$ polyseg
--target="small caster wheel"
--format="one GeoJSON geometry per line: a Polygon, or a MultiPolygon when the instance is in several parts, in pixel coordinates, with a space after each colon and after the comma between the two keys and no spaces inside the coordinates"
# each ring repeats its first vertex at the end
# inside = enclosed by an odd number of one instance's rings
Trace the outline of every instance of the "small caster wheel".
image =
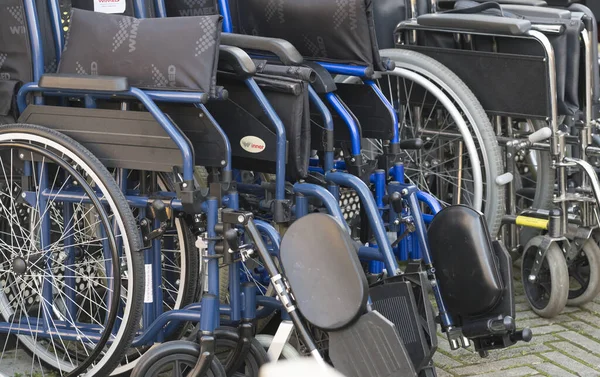
{"type": "Polygon", "coordinates": [[[600,292],[600,248],[594,239],[587,240],[578,256],[570,262],[568,267],[569,277],[569,293],[567,305],[572,306],[579,306],[587,303],[593,300],[600,292]]]}
{"type": "Polygon", "coordinates": [[[538,236],[531,239],[524,248],[522,266],[522,280],[527,300],[533,311],[541,317],[550,318],[555,317],[565,308],[569,293],[569,277],[567,265],[561,249],[556,243],[551,244],[542,263],[535,281],[529,279],[543,236],[538,236]]]}
{"type": "MultiPolygon", "coordinates": [[[[142,356],[132,372],[131,377],[160,377],[168,375],[171,376],[183,377],[187,376],[194,367],[200,355],[200,346],[196,343],[185,341],[172,341],[157,346],[151,349],[142,356]]],[[[216,356],[212,361],[209,369],[204,377],[226,377],[225,370],[216,356]]]]}

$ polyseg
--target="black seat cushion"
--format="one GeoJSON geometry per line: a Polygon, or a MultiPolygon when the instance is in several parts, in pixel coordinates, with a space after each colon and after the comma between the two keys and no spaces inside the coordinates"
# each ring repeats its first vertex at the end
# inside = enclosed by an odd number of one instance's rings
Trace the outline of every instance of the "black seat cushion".
{"type": "Polygon", "coordinates": [[[73,9],[71,17],[71,23],[58,73],[85,74],[127,77],[131,86],[144,88],[201,91],[213,95],[215,90],[216,74],[221,25],[221,16],[210,16],[175,18],[141,19],[118,15],[112,15],[73,9]]]}
{"type": "Polygon", "coordinates": [[[337,330],[345,327],[354,321],[364,312],[368,294],[368,284],[351,238],[333,217],[323,214],[311,214],[301,218],[293,223],[284,236],[281,244],[280,258],[295,297],[298,309],[309,322],[322,329],[329,331],[337,330]]]}
{"type": "Polygon", "coordinates": [[[437,272],[437,278],[443,298],[449,312],[461,316],[474,316],[485,313],[494,308],[502,296],[504,286],[496,258],[493,253],[493,247],[485,219],[481,213],[462,204],[445,208],[435,216],[428,230],[428,235],[433,264],[437,272]]]}

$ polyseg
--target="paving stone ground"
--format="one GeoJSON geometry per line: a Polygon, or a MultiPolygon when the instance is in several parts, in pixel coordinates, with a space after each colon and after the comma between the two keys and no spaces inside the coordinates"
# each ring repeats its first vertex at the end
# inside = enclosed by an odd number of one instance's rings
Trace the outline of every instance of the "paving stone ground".
{"type": "MultiPolygon", "coordinates": [[[[457,351],[451,351],[445,338],[439,333],[439,350],[434,357],[439,377],[460,376],[503,377],[538,376],[566,377],[577,376],[600,376],[600,298],[580,308],[567,307],[562,314],[553,319],[542,319],[530,310],[525,298],[522,285],[518,282],[515,286],[516,291],[517,327],[530,327],[535,335],[531,343],[520,343],[504,350],[490,351],[489,357],[483,359],[471,349],[461,349],[457,351]]],[[[521,273],[515,268],[515,277],[521,273]]]]}
{"type": "MultiPolygon", "coordinates": [[[[591,376],[600,376],[600,298],[580,308],[568,308],[559,316],[550,320],[540,318],[530,310],[523,293],[522,284],[516,283],[517,323],[520,328],[529,327],[533,330],[534,338],[530,343],[520,343],[508,349],[491,351],[488,358],[483,359],[471,349],[461,349],[457,351],[451,351],[444,336],[439,333],[439,348],[434,358],[439,377],[466,377],[470,376],[493,377],[548,376],[554,377],[591,376]]],[[[9,377],[53,377],[36,369],[31,373],[31,358],[22,351],[15,354],[10,359],[4,359],[0,365],[0,377],[2,373],[9,377]]],[[[519,272],[515,268],[515,276],[520,276],[519,272]]]]}

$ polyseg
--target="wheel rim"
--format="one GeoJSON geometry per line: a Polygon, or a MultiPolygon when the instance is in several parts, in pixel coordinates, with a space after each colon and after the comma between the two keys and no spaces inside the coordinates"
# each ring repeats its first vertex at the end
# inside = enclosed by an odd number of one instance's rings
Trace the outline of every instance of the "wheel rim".
{"type": "MultiPolygon", "coordinates": [[[[35,333],[35,337],[16,333],[18,343],[23,345],[35,354],[31,367],[32,373],[41,368],[43,363],[51,365],[59,370],[61,375],[72,370],[79,364],[77,357],[83,355],[89,355],[94,344],[89,336],[82,332],[79,346],[73,350],[74,340],[67,343],[60,338],[57,321],[71,320],[73,327],[77,329],[76,321],[73,316],[80,319],[79,314],[86,314],[85,303],[78,300],[82,296],[97,305],[87,312],[90,320],[95,320],[101,334],[105,329],[97,318],[102,318],[101,312],[106,310],[106,305],[102,305],[104,296],[93,289],[102,285],[102,281],[110,281],[109,275],[88,276],[95,265],[95,271],[104,268],[96,262],[110,263],[104,258],[99,260],[92,255],[99,251],[91,246],[95,243],[89,237],[95,234],[96,242],[100,240],[98,233],[94,233],[93,222],[81,228],[86,216],[80,216],[77,221],[66,222],[66,233],[76,233],[75,241],[71,245],[78,242],[87,249],[80,248],[79,253],[90,257],[82,269],[70,268],[71,264],[65,266],[65,270],[61,271],[55,267],[64,263],[64,259],[59,260],[60,254],[52,255],[55,250],[51,248],[44,252],[44,259],[49,262],[42,269],[37,265],[26,265],[31,269],[28,273],[30,279],[26,280],[21,277],[9,276],[11,272],[7,270],[7,254],[3,255],[1,269],[5,273],[0,281],[5,284],[0,292],[0,313],[5,320],[12,317],[13,326],[17,318],[24,316],[31,320],[27,323],[30,332],[35,333]],[[38,322],[43,307],[48,317],[47,328],[55,327],[57,335],[51,336],[43,342],[37,331],[41,326],[38,322]],[[66,285],[58,275],[70,271],[70,277],[81,278],[74,289],[69,287],[66,291],[74,293],[75,299],[62,291],[66,285]],[[45,298],[41,294],[40,279],[48,283],[52,292],[45,298]],[[14,299],[21,299],[20,312],[15,311],[11,301],[11,293],[14,299]],[[18,288],[23,288],[22,295],[15,295],[12,284],[19,280],[18,288]],[[38,318],[33,322],[31,305],[41,301],[35,314],[38,318]],[[85,290],[94,292],[98,297],[89,297],[81,293],[85,290]],[[76,308],[66,313],[67,305],[76,308]],[[37,290],[38,301],[31,290],[37,290]],[[64,352],[61,357],[56,354],[60,351],[64,352]]],[[[0,134],[0,142],[25,142],[43,149],[49,150],[67,160],[86,178],[88,186],[93,182],[93,186],[106,202],[106,207],[110,209],[110,218],[120,230],[125,229],[123,220],[109,191],[93,169],[74,152],[61,144],[42,136],[18,132],[0,134]]],[[[55,195],[54,200],[45,200],[45,211],[30,210],[28,229],[36,230],[39,226],[39,219],[46,218],[46,222],[56,225],[61,222],[61,213],[55,204],[60,202],[55,195]]],[[[126,256],[130,254],[128,236],[125,231],[119,231],[118,235],[123,253],[121,263],[123,271],[132,270],[131,260],[126,256]]],[[[130,308],[126,303],[132,301],[132,285],[126,285],[121,293],[121,299],[125,303],[118,317],[118,321],[123,322],[129,318],[130,308]]],[[[113,342],[104,349],[104,357],[114,353],[125,330],[125,326],[121,326],[114,335],[113,342]]],[[[38,170],[32,169],[32,177],[35,170],[43,180],[45,171],[53,187],[60,187],[55,185],[59,176],[57,168],[52,179],[50,176],[49,161],[40,160],[48,163],[38,170]]],[[[93,215],[88,206],[80,202],[73,205],[71,220],[76,218],[78,212],[85,211],[89,216],[93,215]]],[[[22,244],[17,247],[23,251],[27,250],[29,256],[34,255],[37,244],[31,236],[28,245],[22,244]]],[[[2,179],[7,183],[9,179],[5,171],[12,171],[14,160],[11,152],[10,167],[3,166],[2,179]]],[[[93,373],[103,367],[107,359],[102,357],[89,371],[93,373]]],[[[54,239],[53,248],[64,249],[65,239],[54,239]]],[[[15,192],[12,184],[15,179],[10,179],[11,197],[3,196],[5,200],[13,202],[17,199],[12,196],[15,192]]],[[[62,228],[50,225],[48,232],[55,235],[62,228]]],[[[6,341],[2,346],[0,360],[6,357],[6,341]]],[[[14,231],[14,220],[20,225],[20,220],[16,217],[10,217],[12,221],[9,227],[14,231]]],[[[18,239],[25,240],[22,236],[14,237],[14,233],[10,236],[13,241],[18,239]]],[[[105,290],[111,284],[104,283],[105,290]]],[[[66,178],[63,187],[69,182],[66,178]]],[[[35,203],[40,203],[39,196],[35,203]]],[[[23,229],[22,225],[16,228],[23,229]]],[[[8,210],[5,205],[3,210],[8,210]]]]}
{"type": "Polygon", "coordinates": [[[586,292],[589,286],[591,276],[590,273],[590,265],[587,257],[585,251],[581,250],[577,257],[572,261],[568,267],[570,281],[569,286],[569,299],[573,299],[579,297],[586,292]]]}
{"type": "Polygon", "coordinates": [[[524,253],[522,269],[523,272],[522,277],[525,292],[532,306],[539,310],[546,308],[549,303],[552,290],[551,275],[550,269],[547,258],[545,258],[540,268],[535,282],[531,282],[528,278],[531,273],[535,260],[538,249],[537,247],[531,247],[524,253]]]}

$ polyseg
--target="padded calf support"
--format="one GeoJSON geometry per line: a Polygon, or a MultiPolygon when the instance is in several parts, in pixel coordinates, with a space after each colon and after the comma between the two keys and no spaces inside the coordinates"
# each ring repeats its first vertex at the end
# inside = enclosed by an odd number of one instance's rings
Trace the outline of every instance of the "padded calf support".
{"type": "Polygon", "coordinates": [[[329,333],[329,354],[335,368],[348,377],[411,377],[417,375],[407,352],[393,323],[376,311],[372,311],[360,317],[361,318],[354,324],[345,330],[329,333]]]}
{"type": "Polygon", "coordinates": [[[368,294],[368,285],[354,246],[352,239],[333,217],[323,214],[310,214],[295,221],[287,231],[282,241],[280,258],[295,297],[298,308],[307,321],[326,331],[338,330],[347,326],[364,312],[368,294]]]}
{"type": "Polygon", "coordinates": [[[437,272],[437,277],[443,296],[448,311],[454,315],[462,315],[471,316],[485,313],[494,308],[502,296],[504,285],[493,252],[493,247],[487,226],[483,215],[469,207],[462,205],[446,207],[435,216],[429,228],[428,235],[433,263],[437,272]]]}

